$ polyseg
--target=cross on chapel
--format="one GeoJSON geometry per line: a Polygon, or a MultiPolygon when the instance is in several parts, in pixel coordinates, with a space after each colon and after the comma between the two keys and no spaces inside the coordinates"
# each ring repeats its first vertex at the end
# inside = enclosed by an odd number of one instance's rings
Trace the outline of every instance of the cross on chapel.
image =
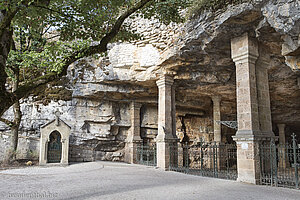
{"type": "Polygon", "coordinates": [[[59,119],[62,113],[58,110],[60,109],[57,109],[54,113],[56,117],[56,125],[59,126],[60,124],[59,125],[60,121],[59,119]]]}

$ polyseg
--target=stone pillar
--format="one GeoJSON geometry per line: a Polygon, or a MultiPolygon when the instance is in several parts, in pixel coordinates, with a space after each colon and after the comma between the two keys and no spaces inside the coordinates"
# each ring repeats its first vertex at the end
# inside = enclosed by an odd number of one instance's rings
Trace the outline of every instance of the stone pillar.
{"type": "Polygon", "coordinates": [[[172,105],[172,112],[171,110],[172,116],[172,134],[174,138],[177,138],[176,131],[176,107],[175,92],[175,87],[173,84],[172,89],[172,97],[171,101],[172,105]]]}
{"type": "Polygon", "coordinates": [[[39,165],[46,165],[47,163],[47,156],[48,142],[48,138],[44,137],[42,133],[41,135],[40,140],[40,146],[39,161],[39,165]]]}
{"type": "Polygon", "coordinates": [[[217,121],[221,121],[221,117],[220,106],[221,98],[218,96],[214,96],[213,98],[212,96],[213,106],[213,113],[214,129],[214,141],[218,143],[222,142],[221,141],[221,124],[219,123],[217,123],[217,121]]]}
{"type": "Polygon", "coordinates": [[[261,134],[272,137],[274,137],[274,134],[272,130],[271,110],[270,103],[269,87],[268,74],[268,67],[270,63],[270,58],[269,53],[265,50],[268,49],[264,46],[260,45],[259,48],[259,57],[256,63],[256,70],[257,92],[258,105],[259,115],[259,121],[261,134]]]}
{"type": "Polygon", "coordinates": [[[231,48],[232,58],[235,63],[236,67],[237,112],[238,130],[234,139],[237,144],[237,159],[238,177],[238,181],[256,184],[258,184],[260,179],[260,166],[258,154],[259,149],[258,142],[259,137],[261,134],[259,124],[259,119],[257,95],[255,64],[258,57],[258,46],[257,42],[251,39],[247,34],[245,34],[240,37],[235,38],[231,40],[231,48]]]}
{"type": "Polygon", "coordinates": [[[178,142],[177,146],[178,150],[177,166],[181,168],[182,167],[184,166],[184,153],[183,144],[182,144],[178,142]]]}
{"type": "Polygon", "coordinates": [[[279,144],[284,145],[286,144],[285,137],[285,124],[277,124],[277,125],[279,132],[279,144]]]}
{"type": "Polygon", "coordinates": [[[220,152],[222,151],[221,148],[222,148],[221,141],[221,124],[219,123],[217,123],[217,121],[221,121],[221,113],[220,109],[221,97],[217,96],[213,96],[212,98],[213,104],[213,118],[214,126],[213,124],[214,130],[214,141],[217,146],[218,152],[217,150],[217,155],[215,155],[217,160],[216,164],[218,169],[220,169],[223,162],[221,156],[220,152]]]}
{"type": "Polygon", "coordinates": [[[172,86],[174,81],[172,76],[165,74],[160,77],[160,79],[156,82],[159,90],[158,111],[158,134],[156,138],[157,150],[157,166],[165,170],[169,169],[170,161],[170,146],[176,141],[173,135],[173,117],[174,113],[172,110],[174,101],[172,101],[173,97],[172,92],[172,86]]]}
{"type": "Polygon", "coordinates": [[[285,131],[285,124],[277,124],[277,125],[279,132],[279,147],[278,151],[279,150],[278,154],[280,155],[278,155],[279,161],[279,168],[283,168],[283,169],[287,167],[287,158],[286,151],[285,146],[286,148],[285,131]]]}
{"type": "Polygon", "coordinates": [[[62,145],[62,151],[61,164],[67,165],[68,164],[69,150],[69,138],[65,138],[64,134],[63,136],[62,134],[62,141],[61,139],[62,145]]]}
{"type": "Polygon", "coordinates": [[[142,142],[142,140],[140,136],[140,109],[142,105],[138,103],[134,102],[132,102],[130,106],[131,126],[126,140],[125,151],[125,162],[130,163],[136,163],[137,155],[137,148],[142,142]]]}

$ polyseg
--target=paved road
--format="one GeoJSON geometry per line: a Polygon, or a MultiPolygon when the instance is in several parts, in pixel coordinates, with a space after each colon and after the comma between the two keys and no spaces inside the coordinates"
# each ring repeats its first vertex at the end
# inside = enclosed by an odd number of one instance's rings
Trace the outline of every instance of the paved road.
{"type": "Polygon", "coordinates": [[[76,199],[80,200],[84,199],[93,200],[95,199],[130,200],[134,199],[139,200],[150,199],[161,200],[189,199],[206,200],[227,200],[249,199],[258,200],[262,199],[267,200],[291,199],[300,200],[300,191],[296,190],[263,186],[258,186],[230,181],[189,175],[173,172],[166,172],[150,167],[120,163],[100,162],[74,164],[66,167],[35,167],[0,171],[0,199],[6,200],[15,199],[76,199]]]}

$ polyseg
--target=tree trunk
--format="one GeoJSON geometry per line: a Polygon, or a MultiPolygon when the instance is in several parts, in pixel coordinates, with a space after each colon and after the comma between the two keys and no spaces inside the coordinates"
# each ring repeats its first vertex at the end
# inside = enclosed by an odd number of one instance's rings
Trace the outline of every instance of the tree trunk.
{"type": "MultiPolygon", "coordinates": [[[[18,145],[18,139],[19,129],[21,121],[22,115],[19,101],[17,101],[13,106],[14,115],[14,119],[13,124],[11,127],[11,140],[10,147],[7,153],[9,155],[5,156],[7,160],[5,162],[9,164],[10,163],[15,160],[16,160],[17,149],[18,145]]],[[[15,73],[15,79],[13,82],[12,88],[12,92],[16,91],[19,85],[19,68],[16,68],[15,73]]]]}
{"type": "MultiPolygon", "coordinates": [[[[0,118],[4,112],[11,106],[10,102],[12,101],[12,96],[6,89],[6,85],[5,87],[7,76],[6,70],[5,72],[7,58],[9,53],[11,49],[11,42],[13,31],[8,28],[1,30],[0,39],[0,103],[0,107],[2,107],[7,108],[1,112],[0,113],[0,118]]],[[[6,11],[0,10],[0,24],[5,17],[7,13],[6,11]]]]}
{"type": "Polygon", "coordinates": [[[12,161],[16,159],[16,155],[18,144],[18,136],[20,124],[22,116],[22,114],[20,110],[20,105],[19,101],[13,105],[14,113],[14,124],[11,128],[11,150],[10,161],[12,161]]]}
{"type": "MultiPolygon", "coordinates": [[[[7,75],[5,71],[6,63],[8,55],[10,51],[11,47],[12,31],[8,28],[4,28],[6,29],[2,30],[2,35],[0,35],[0,89],[1,91],[5,91],[6,90],[5,86],[7,75]]],[[[3,19],[5,15],[5,12],[0,10],[0,24],[3,19]]]]}

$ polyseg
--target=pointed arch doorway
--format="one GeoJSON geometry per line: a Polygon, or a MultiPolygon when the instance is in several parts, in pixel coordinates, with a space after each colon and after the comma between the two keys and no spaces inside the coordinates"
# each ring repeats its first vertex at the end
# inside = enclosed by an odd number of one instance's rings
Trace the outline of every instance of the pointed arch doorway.
{"type": "Polygon", "coordinates": [[[60,163],[62,155],[62,146],[61,135],[58,131],[54,131],[49,135],[49,139],[47,153],[47,162],[50,163],[60,163]]]}

